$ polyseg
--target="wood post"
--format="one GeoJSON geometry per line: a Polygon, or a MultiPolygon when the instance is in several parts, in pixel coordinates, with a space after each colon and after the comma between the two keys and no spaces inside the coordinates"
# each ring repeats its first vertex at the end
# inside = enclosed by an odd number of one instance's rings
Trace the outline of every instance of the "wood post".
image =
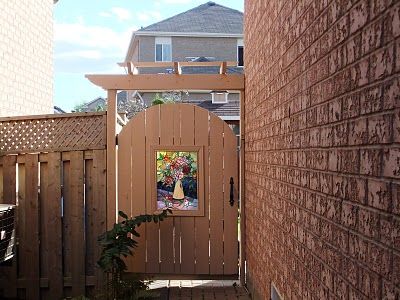
{"type": "Polygon", "coordinates": [[[240,282],[243,287],[246,281],[245,266],[246,255],[245,254],[246,233],[245,220],[245,102],[245,93],[243,89],[240,92],[240,282]]]}
{"type": "Polygon", "coordinates": [[[116,98],[117,94],[117,90],[108,90],[107,93],[107,228],[111,228],[113,226],[117,219],[118,206],[117,201],[117,159],[116,145],[116,141],[117,111],[117,103],[116,98]]]}

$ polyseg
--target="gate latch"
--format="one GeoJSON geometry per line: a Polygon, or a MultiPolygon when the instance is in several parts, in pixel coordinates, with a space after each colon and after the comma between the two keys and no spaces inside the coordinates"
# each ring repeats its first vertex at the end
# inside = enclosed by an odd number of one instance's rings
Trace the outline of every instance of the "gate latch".
{"type": "Polygon", "coordinates": [[[232,207],[234,204],[234,181],[232,176],[230,179],[230,198],[229,202],[232,207]]]}

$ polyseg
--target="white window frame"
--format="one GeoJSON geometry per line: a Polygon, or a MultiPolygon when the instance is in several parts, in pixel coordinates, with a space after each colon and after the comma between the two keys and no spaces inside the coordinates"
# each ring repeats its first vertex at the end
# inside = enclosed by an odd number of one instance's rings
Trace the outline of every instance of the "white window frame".
{"type": "Polygon", "coordinates": [[[237,49],[236,47],[237,53],[237,59],[238,67],[239,67],[243,68],[244,66],[244,56],[243,59],[243,64],[241,67],[239,64],[239,47],[243,47],[243,57],[244,55],[244,43],[243,39],[237,39],[237,49]]]}
{"type": "Polygon", "coordinates": [[[212,104],[224,104],[228,103],[228,97],[229,93],[227,92],[213,92],[211,93],[212,97],[212,104]],[[223,102],[219,102],[217,101],[216,103],[215,98],[215,94],[224,94],[225,98],[225,101],[223,102]]]}
{"type": "Polygon", "coordinates": [[[171,62],[172,60],[172,41],[171,37],[155,37],[155,42],[154,55],[155,53],[154,60],[156,62],[171,62]],[[164,58],[164,45],[169,45],[170,47],[171,56],[168,60],[164,58]],[[162,49],[161,52],[162,50],[161,56],[162,54],[162,59],[161,61],[157,61],[157,45],[161,45],[162,49]]]}

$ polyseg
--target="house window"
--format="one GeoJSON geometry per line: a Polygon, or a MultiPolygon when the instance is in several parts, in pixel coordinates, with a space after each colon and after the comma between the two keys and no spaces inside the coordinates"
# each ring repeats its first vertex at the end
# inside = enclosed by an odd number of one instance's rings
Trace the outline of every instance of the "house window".
{"type": "Polygon", "coordinates": [[[155,61],[158,62],[167,62],[172,61],[172,55],[171,38],[169,37],[156,37],[155,42],[155,61]]]}
{"type": "Polygon", "coordinates": [[[244,46],[243,41],[242,39],[238,39],[237,44],[237,56],[238,66],[243,67],[244,65],[244,46]]]}
{"type": "Polygon", "coordinates": [[[224,104],[228,102],[228,94],[230,94],[226,91],[213,91],[211,92],[212,98],[212,103],[215,104],[224,104]]]}

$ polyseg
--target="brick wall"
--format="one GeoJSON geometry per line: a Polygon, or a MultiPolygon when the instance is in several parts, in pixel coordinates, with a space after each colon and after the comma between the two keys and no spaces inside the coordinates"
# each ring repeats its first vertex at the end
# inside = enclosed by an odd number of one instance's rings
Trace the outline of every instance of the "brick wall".
{"type": "Polygon", "coordinates": [[[53,0],[23,0],[13,1],[1,0],[0,21],[0,116],[23,115],[29,114],[52,113],[53,103],[53,0]]]}
{"type": "MultiPolygon", "coordinates": [[[[193,37],[181,37],[171,36],[172,56],[172,61],[187,61],[187,57],[198,57],[202,56],[207,57],[213,57],[218,61],[237,61],[238,56],[237,49],[238,38],[193,37]]],[[[140,50],[138,54],[136,49],[132,54],[130,59],[135,61],[135,55],[137,55],[140,62],[155,62],[155,36],[137,36],[140,50]]],[[[149,72],[154,72],[154,70],[146,70],[149,72]]]]}
{"type": "Polygon", "coordinates": [[[400,15],[400,1],[382,0],[287,0],[283,1],[245,0],[246,88],[245,112],[246,216],[248,282],[256,298],[269,299],[271,282],[287,299],[400,299],[400,15]]]}
{"type": "Polygon", "coordinates": [[[172,37],[172,47],[173,61],[187,61],[187,57],[198,57],[202,56],[207,57],[214,57],[218,61],[237,61],[237,38],[216,38],[208,37],[204,38],[198,37],[172,37]]]}

